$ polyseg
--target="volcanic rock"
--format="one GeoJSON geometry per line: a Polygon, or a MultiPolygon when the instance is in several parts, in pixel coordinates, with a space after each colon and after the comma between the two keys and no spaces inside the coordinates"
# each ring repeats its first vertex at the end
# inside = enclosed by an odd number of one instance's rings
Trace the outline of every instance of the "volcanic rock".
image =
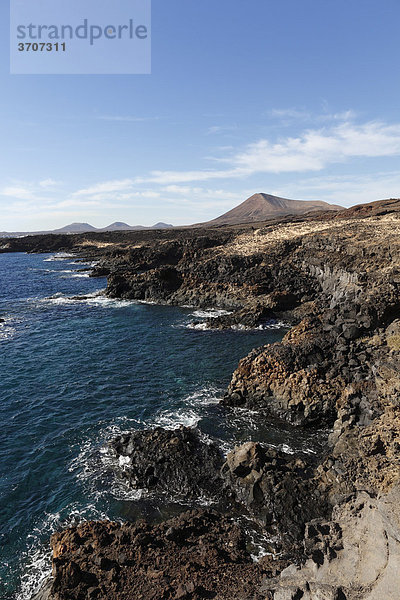
{"type": "Polygon", "coordinates": [[[237,500],[248,508],[250,513],[276,541],[276,549],[294,553],[298,552],[298,544],[302,540],[306,523],[318,516],[326,516],[330,511],[314,480],[314,472],[312,466],[301,459],[272,448],[264,448],[260,443],[248,442],[229,453],[222,470],[226,485],[237,500]]]}
{"type": "Polygon", "coordinates": [[[181,426],[178,430],[168,430],[157,428],[153,430],[137,431],[119,436],[109,443],[109,449],[118,460],[117,473],[126,480],[133,489],[146,489],[156,493],[161,493],[178,498],[195,499],[202,495],[221,497],[222,482],[219,473],[223,463],[222,453],[214,443],[203,441],[197,430],[181,426]]]}
{"type": "Polygon", "coordinates": [[[223,600],[262,600],[263,596],[257,592],[265,575],[269,577],[279,571],[285,563],[278,560],[265,559],[259,563],[254,563],[246,549],[246,540],[243,530],[229,519],[213,511],[196,510],[182,514],[159,525],[152,526],[144,522],[119,524],[105,521],[89,522],[53,535],[51,541],[53,552],[53,581],[50,600],[77,600],[93,598],[112,600],[129,600],[141,598],[145,600],[198,600],[208,598],[223,600]]]}

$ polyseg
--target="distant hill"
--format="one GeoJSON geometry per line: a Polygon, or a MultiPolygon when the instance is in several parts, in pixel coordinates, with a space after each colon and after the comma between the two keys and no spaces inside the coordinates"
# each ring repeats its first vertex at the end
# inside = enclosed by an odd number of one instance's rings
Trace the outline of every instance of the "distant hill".
{"type": "Polygon", "coordinates": [[[160,222],[150,227],[140,226],[142,225],[131,226],[123,222],[115,222],[103,228],[97,228],[87,223],[79,223],[75,222],[58,229],[53,230],[29,232],[0,232],[0,238],[9,237],[20,237],[28,235],[49,234],[69,234],[93,232],[122,231],[131,231],[149,229],[169,229],[174,227],[173,225],[160,222]]]}
{"type": "Polygon", "coordinates": [[[214,225],[233,224],[248,223],[267,220],[275,217],[292,214],[304,214],[313,211],[335,211],[344,210],[343,206],[334,205],[321,201],[310,201],[292,200],[258,192],[236,207],[221,216],[201,225],[214,225]]]}
{"type": "Polygon", "coordinates": [[[99,231],[118,231],[137,230],[143,229],[146,227],[142,226],[131,226],[123,222],[115,222],[104,228],[98,229],[96,230],[99,231]]]}
{"type": "Polygon", "coordinates": [[[164,223],[162,222],[160,222],[152,226],[152,229],[169,229],[174,227],[173,225],[164,223]]]}
{"type": "Polygon", "coordinates": [[[58,229],[52,230],[52,233],[80,233],[92,231],[96,231],[96,228],[91,225],[87,223],[80,223],[74,222],[76,223],[73,223],[58,229]]]}
{"type": "Polygon", "coordinates": [[[391,198],[389,199],[385,199],[363,204],[356,205],[348,209],[344,215],[338,215],[338,218],[345,217],[357,217],[380,216],[400,211],[400,198],[391,198]]]}

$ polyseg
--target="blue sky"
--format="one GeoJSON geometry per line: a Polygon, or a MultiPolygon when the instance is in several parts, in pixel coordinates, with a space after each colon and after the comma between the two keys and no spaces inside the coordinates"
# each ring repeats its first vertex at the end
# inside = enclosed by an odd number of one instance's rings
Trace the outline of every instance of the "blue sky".
{"type": "Polygon", "coordinates": [[[365,201],[400,196],[400,66],[400,44],[398,38],[400,2],[392,0],[152,0],[152,75],[37,76],[9,75],[8,3],[3,0],[0,10],[2,34],[0,38],[0,230],[19,231],[58,227],[73,221],[87,221],[99,227],[116,220],[148,226],[159,220],[182,225],[214,218],[259,191],[296,199],[319,199],[348,206],[365,201]]]}

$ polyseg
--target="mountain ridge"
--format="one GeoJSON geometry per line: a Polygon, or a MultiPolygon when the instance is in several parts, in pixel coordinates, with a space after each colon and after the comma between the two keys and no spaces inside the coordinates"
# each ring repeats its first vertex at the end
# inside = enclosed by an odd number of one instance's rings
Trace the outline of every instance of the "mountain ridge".
{"type": "Polygon", "coordinates": [[[260,192],[252,195],[243,202],[229,211],[214,219],[198,225],[224,225],[246,223],[267,220],[275,217],[292,214],[305,214],[309,212],[320,211],[335,211],[346,210],[342,206],[330,204],[326,202],[322,201],[292,200],[260,192]]]}
{"type": "MultiPolygon", "coordinates": [[[[343,207],[322,201],[304,200],[293,200],[259,192],[251,196],[237,206],[217,218],[204,222],[186,226],[187,227],[195,227],[219,225],[235,225],[263,221],[286,215],[296,215],[319,211],[337,211],[347,210],[343,207]]],[[[175,226],[162,222],[158,222],[154,225],[148,227],[140,225],[131,226],[124,222],[116,221],[105,227],[97,228],[88,223],[74,222],[58,229],[29,232],[0,232],[0,237],[18,237],[41,234],[67,234],[95,232],[124,231],[133,231],[157,229],[169,229],[175,226]]]]}
{"type": "Polygon", "coordinates": [[[70,234],[96,232],[98,233],[110,231],[133,231],[157,229],[169,229],[173,228],[173,225],[160,222],[148,227],[139,225],[135,226],[131,226],[123,222],[115,222],[103,228],[97,228],[88,223],[74,222],[63,227],[51,230],[45,230],[29,232],[0,232],[0,237],[19,237],[36,235],[55,234],[70,234]]]}

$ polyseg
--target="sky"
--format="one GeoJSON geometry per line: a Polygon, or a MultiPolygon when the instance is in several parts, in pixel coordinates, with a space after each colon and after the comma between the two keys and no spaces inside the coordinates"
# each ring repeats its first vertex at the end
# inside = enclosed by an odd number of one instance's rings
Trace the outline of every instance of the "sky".
{"type": "Polygon", "coordinates": [[[210,220],[232,208],[254,193],[261,192],[302,200],[322,200],[346,206],[400,195],[400,46],[398,32],[400,9],[399,0],[164,0],[152,0],[152,73],[148,75],[9,75],[9,0],[0,1],[0,231],[29,231],[57,228],[78,220],[101,228],[115,221],[146,225],[161,221],[178,225],[210,220]]]}

